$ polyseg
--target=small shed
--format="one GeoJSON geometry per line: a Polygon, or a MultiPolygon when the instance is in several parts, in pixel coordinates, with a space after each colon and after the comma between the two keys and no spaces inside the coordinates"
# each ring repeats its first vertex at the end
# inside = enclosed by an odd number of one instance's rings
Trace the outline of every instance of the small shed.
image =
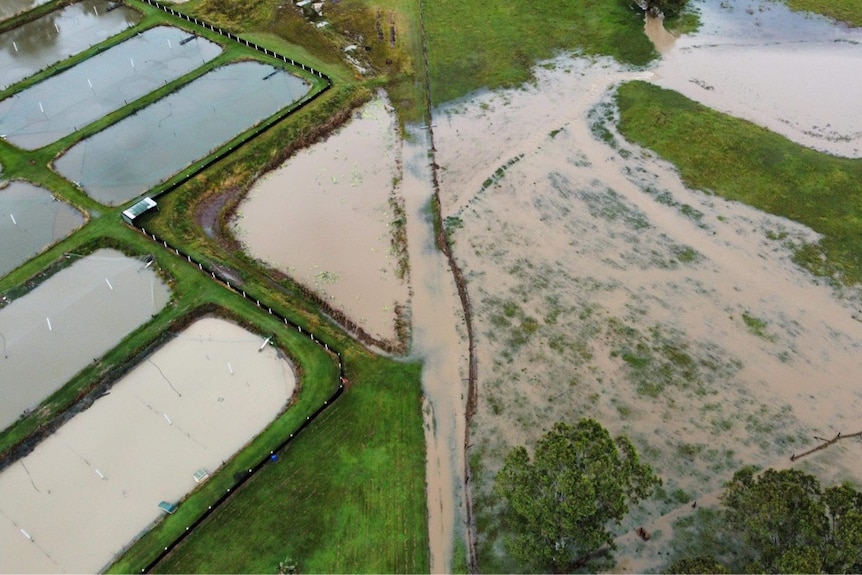
{"type": "Polygon", "coordinates": [[[159,508],[163,511],[169,514],[175,513],[178,507],[176,504],[170,503],[166,501],[161,501],[159,504],[159,508]]]}
{"type": "Polygon", "coordinates": [[[134,225],[135,219],[152,210],[157,208],[157,204],[151,197],[144,197],[143,199],[122,212],[122,217],[125,222],[130,225],[134,225]]]}

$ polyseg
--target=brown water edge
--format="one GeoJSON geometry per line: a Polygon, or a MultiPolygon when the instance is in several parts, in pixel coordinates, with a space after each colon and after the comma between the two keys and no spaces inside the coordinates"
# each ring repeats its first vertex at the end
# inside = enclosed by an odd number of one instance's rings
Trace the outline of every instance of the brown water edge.
{"type": "Polygon", "coordinates": [[[317,145],[299,152],[278,169],[260,178],[234,211],[230,230],[241,242],[246,252],[310,289],[332,309],[338,310],[387,348],[397,348],[403,339],[404,309],[409,297],[408,286],[403,274],[399,226],[404,227],[399,205],[400,164],[397,128],[392,111],[383,99],[376,99],[356,112],[354,118],[317,145]]]}
{"type": "Polygon", "coordinates": [[[647,12],[645,19],[644,31],[646,35],[654,45],[659,54],[664,55],[668,53],[674,47],[676,40],[676,36],[669,32],[664,27],[664,17],[654,17],[647,12]]]}
{"type": "Polygon", "coordinates": [[[177,502],[196,485],[191,475],[201,467],[213,472],[280,412],[295,388],[294,368],[273,348],[258,351],[263,338],[222,319],[208,317],[196,321],[113,386],[110,392],[86,411],[73,418],[30,454],[0,474],[0,491],[3,495],[0,537],[7,552],[0,559],[0,570],[7,572],[98,572],[140,532],[162,515],[156,504],[162,500],[177,502]]]}
{"type": "MultiPolygon", "coordinates": [[[[682,36],[655,67],[655,84],[674,90],[715,109],[752,121],[803,145],[839,156],[862,158],[862,121],[856,95],[862,92],[862,28],[848,28],[822,17],[790,11],[783,3],[764,0],[731,0],[726,2],[699,2],[697,6],[703,26],[695,34],[682,36]]],[[[652,37],[661,52],[659,33],[652,37]]]]}
{"type": "Polygon", "coordinates": [[[403,142],[404,178],[402,185],[408,221],[407,228],[411,267],[412,300],[411,313],[413,335],[411,355],[423,359],[423,411],[426,442],[426,489],[431,573],[447,573],[452,571],[453,546],[457,539],[469,545],[465,483],[465,445],[469,374],[466,324],[456,286],[446,256],[438,250],[431,213],[429,208],[435,192],[431,162],[428,153],[432,143],[425,127],[408,126],[409,133],[403,142]]]}
{"type": "MultiPolygon", "coordinates": [[[[444,216],[454,217],[454,251],[465,272],[475,312],[480,400],[470,433],[485,469],[471,481],[477,514],[490,514],[492,480],[511,446],[532,443],[556,421],[594,416],[615,434],[626,433],[665,479],[665,490],[699,501],[716,491],[741,464],[778,465],[811,444],[810,436],[854,431],[862,396],[854,382],[862,371],[862,324],[852,318],[859,299],[843,299],[791,264],[792,243],[815,239],[815,234],[797,224],[684,188],[668,166],[639,149],[628,149],[625,156],[593,139],[587,115],[615,82],[649,75],[624,71],[608,60],[560,60],[537,72],[537,87],[482,95],[437,112],[435,135],[444,216]],[[633,353],[656,370],[642,374],[623,358],[633,353]]],[[[859,446],[850,444],[793,465],[816,473],[824,482],[862,477],[859,446]]],[[[666,526],[647,546],[628,536],[621,539],[620,566],[635,571],[665,568],[670,534],[666,526]]],[[[618,534],[691,508],[669,497],[649,501],[626,520],[618,534]]],[[[478,533],[485,557],[497,543],[478,533]]]]}

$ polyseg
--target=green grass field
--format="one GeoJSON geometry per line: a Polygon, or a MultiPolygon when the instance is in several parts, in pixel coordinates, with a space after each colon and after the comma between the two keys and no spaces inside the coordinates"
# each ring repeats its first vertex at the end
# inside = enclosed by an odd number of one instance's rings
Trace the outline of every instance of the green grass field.
{"type": "Polygon", "coordinates": [[[820,244],[801,246],[796,250],[796,261],[815,274],[833,277],[847,285],[862,282],[862,160],[841,158],[808,149],[756,125],[712,110],[688,99],[676,92],[665,90],[644,82],[629,82],[620,87],[616,99],[620,109],[619,131],[628,139],[653,150],[676,166],[687,186],[711,191],[726,198],[743,202],[769,213],[780,215],[804,224],[823,235],[820,244]]]}
{"type": "Polygon", "coordinates": [[[551,58],[560,50],[577,50],[589,55],[610,55],[623,62],[635,65],[645,65],[657,55],[643,31],[643,13],[625,0],[554,0],[543,2],[492,0],[480,4],[450,0],[423,3],[425,17],[433,101],[435,105],[455,99],[481,88],[514,87],[532,78],[531,69],[538,60],[551,58]]]}
{"type": "Polygon", "coordinates": [[[420,410],[420,389],[416,382],[422,366],[363,356],[355,372],[357,381],[297,442],[288,448],[279,462],[267,465],[156,569],[160,572],[275,572],[279,561],[289,557],[296,561],[301,572],[342,572],[387,573],[427,572],[428,566],[427,526],[424,497],[415,495],[424,491],[424,442],[420,410]]]}
{"type": "Polygon", "coordinates": [[[827,16],[847,23],[853,26],[862,26],[862,4],[857,0],[783,0],[792,10],[807,11],[827,16]]]}

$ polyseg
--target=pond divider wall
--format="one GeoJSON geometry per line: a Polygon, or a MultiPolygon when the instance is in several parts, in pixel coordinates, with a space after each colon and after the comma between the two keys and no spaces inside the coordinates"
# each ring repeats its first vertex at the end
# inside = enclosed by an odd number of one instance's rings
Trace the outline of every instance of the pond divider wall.
{"type": "MultiPolygon", "coordinates": [[[[238,285],[233,285],[230,280],[192,257],[142,228],[135,226],[143,234],[165,249],[186,260],[190,265],[197,266],[200,271],[246,299],[255,303],[257,307],[267,310],[270,315],[280,320],[285,326],[295,329],[338,359],[339,385],[332,395],[292,433],[261,458],[258,463],[237,479],[231,487],[193,522],[171,543],[164,548],[141,572],[149,572],[236,491],[240,487],[267,463],[274,461],[277,453],[282,451],[290,442],[332,404],[343,392],[347,381],[340,351],[314,334],[289,319],[238,285]]],[[[332,87],[331,77],[311,67],[237,36],[227,31],[175,10],[154,0],[139,0],[170,14],[253,49],[261,53],[303,70],[324,80],[326,86],[288,106],[275,116],[239,141],[218,153],[209,156],[195,168],[183,175],[175,175],[172,183],[149,197],[157,197],[171,192],[194,176],[231,154],[234,150],[267,130],[283,119],[301,109],[332,87]]]]}
{"type": "Polygon", "coordinates": [[[240,487],[267,463],[278,461],[276,455],[288,446],[290,442],[332,404],[342,393],[348,380],[346,378],[341,353],[334,347],[309,330],[305,330],[298,324],[290,320],[267,304],[238,285],[233,285],[230,280],[157,236],[147,232],[144,228],[135,226],[142,234],[178,257],[186,259],[189,264],[197,267],[202,273],[248,300],[255,303],[258,308],[266,309],[268,314],[280,320],[285,326],[295,329],[330,354],[337,358],[340,384],[330,397],[302,422],[298,428],[265,455],[252,467],[235,481],[233,485],[213,503],[172,542],[163,549],[141,572],[149,572],[236,491],[240,487]]]}

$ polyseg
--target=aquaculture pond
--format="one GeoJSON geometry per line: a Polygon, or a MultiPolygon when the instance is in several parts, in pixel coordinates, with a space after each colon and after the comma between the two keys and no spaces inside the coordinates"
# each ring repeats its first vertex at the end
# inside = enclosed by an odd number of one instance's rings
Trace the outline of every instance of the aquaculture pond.
{"type": "Polygon", "coordinates": [[[26,295],[13,301],[0,310],[0,429],[7,427],[26,411],[31,410],[88,364],[96,360],[134,329],[148,320],[166,304],[170,295],[168,288],[142,260],[126,256],[116,250],[102,249],[82,258],[74,253],[67,256],[81,260],[51,277],[26,295]]]}
{"type": "Polygon", "coordinates": [[[227,141],[304,96],[311,88],[307,82],[280,69],[260,62],[248,61],[220,67],[195,80],[185,87],[74,146],[55,162],[56,169],[67,178],[78,183],[92,198],[109,205],[117,205],[133,198],[153,187],[214,150],[227,141]]]}
{"type": "Polygon", "coordinates": [[[110,113],[195,69],[218,55],[222,49],[216,44],[174,27],[160,26],[146,31],[59,74],[53,76],[0,102],[0,132],[9,142],[26,149],[35,149],[49,144],[110,113]]]}
{"type": "MultiPolygon", "coordinates": [[[[108,11],[109,2],[105,0],[85,0],[51,13],[0,35],[0,89],[4,89],[33,74],[103,41],[140,21],[140,14],[124,5],[108,11]]],[[[0,16],[10,9],[9,0],[3,0],[0,4],[0,16]]],[[[29,9],[35,2],[11,0],[13,6],[17,4],[29,9]]]]}
{"type": "Polygon", "coordinates": [[[0,3],[0,21],[4,20],[11,17],[34,8],[47,2],[49,0],[4,0],[4,2],[0,3]]]}
{"type": "Polygon", "coordinates": [[[195,473],[202,469],[211,474],[277,417],[295,391],[295,378],[291,364],[272,346],[260,350],[263,337],[224,320],[209,317],[198,320],[132,370],[84,412],[79,413],[25,457],[0,473],[0,573],[99,573],[162,514],[159,502],[177,503],[196,486],[195,473]]]}
{"type": "Polygon", "coordinates": [[[47,246],[65,237],[84,222],[84,217],[80,212],[67,204],[60,201],[47,190],[23,181],[14,181],[4,187],[0,187],[0,263],[0,276],[4,275],[47,246]]]}

